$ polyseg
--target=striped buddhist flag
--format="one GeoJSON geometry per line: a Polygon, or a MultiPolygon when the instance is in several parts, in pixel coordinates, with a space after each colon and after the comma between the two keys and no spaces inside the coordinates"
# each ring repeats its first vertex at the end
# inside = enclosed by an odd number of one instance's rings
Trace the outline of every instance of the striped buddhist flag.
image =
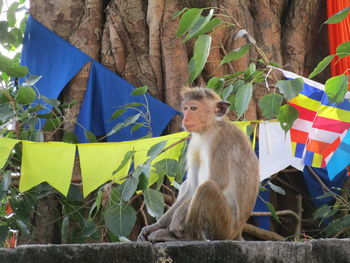
{"type": "MultiPolygon", "coordinates": [[[[328,156],[325,158],[327,165],[327,169],[328,175],[331,180],[340,172],[347,167],[350,163],[350,129],[348,129],[343,132],[341,136],[340,136],[333,142],[328,150],[329,150],[328,156]]],[[[350,170],[348,166],[348,174],[350,170]]]]}
{"type": "Polygon", "coordinates": [[[334,103],[330,103],[326,95],[323,96],[319,109],[313,122],[312,127],[309,133],[305,151],[304,164],[320,168],[325,167],[327,163],[326,160],[330,153],[329,149],[335,146],[334,141],[341,141],[341,136],[345,130],[350,129],[350,104],[349,99],[350,95],[348,91],[343,102],[338,104],[334,103]]]}
{"type": "Polygon", "coordinates": [[[295,157],[302,158],[305,165],[321,168],[326,166],[326,160],[329,160],[329,154],[336,149],[335,144],[336,138],[340,144],[342,134],[345,130],[350,128],[350,92],[347,93],[343,102],[338,104],[330,103],[324,90],[324,85],[297,75],[291,72],[286,71],[282,71],[284,76],[288,79],[302,78],[304,81],[304,89],[295,97],[290,100],[289,104],[296,108],[299,114],[298,118],[294,123],[290,131],[291,137],[292,150],[295,157]]]}
{"type": "Polygon", "coordinates": [[[321,102],[324,95],[324,85],[314,81],[310,80],[288,71],[282,71],[285,78],[290,79],[302,78],[304,82],[304,89],[295,97],[290,100],[289,104],[296,108],[299,114],[298,119],[294,122],[292,127],[290,131],[291,138],[292,152],[295,157],[302,158],[305,154],[305,149],[310,132],[318,111],[321,105],[321,102]]]}

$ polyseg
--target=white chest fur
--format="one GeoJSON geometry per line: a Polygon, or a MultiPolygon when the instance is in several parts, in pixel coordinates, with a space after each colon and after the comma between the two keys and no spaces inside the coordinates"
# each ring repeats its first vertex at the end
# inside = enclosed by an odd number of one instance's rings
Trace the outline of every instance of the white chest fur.
{"type": "Polygon", "coordinates": [[[209,154],[209,142],[203,143],[205,140],[198,134],[192,134],[192,138],[190,142],[187,155],[188,167],[188,174],[192,181],[197,186],[201,184],[209,178],[210,165],[209,154]]]}

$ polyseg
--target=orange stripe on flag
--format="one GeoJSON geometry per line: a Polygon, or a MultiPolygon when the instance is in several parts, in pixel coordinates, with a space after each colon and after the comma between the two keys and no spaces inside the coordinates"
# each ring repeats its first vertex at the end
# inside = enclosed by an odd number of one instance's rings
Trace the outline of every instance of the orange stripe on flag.
{"type": "Polygon", "coordinates": [[[330,143],[327,143],[320,141],[309,139],[308,144],[307,142],[306,150],[308,150],[308,151],[320,154],[323,154],[324,150],[325,151],[328,147],[329,149],[330,143]]]}

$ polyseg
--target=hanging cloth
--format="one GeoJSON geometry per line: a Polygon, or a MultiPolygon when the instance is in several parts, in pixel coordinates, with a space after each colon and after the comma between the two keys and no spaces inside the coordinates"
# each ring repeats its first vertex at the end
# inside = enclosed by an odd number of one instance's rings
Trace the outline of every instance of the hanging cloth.
{"type": "MultiPolygon", "coordinates": [[[[350,16],[348,15],[345,19],[338,23],[334,24],[329,24],[328,26],[329,48],[330,54],[336,53],[336,49],[338,45],[345,42],[350,41],[350,16]]],[[[331,63],[331,75],[336,76],[342,74],[347,70],[350,69],[350,55],[339,60],[335,59],[331,63]]],[[[330,17],[340,11],[350,6],[350,0],[327,0],[327,16],[330,17]]],[[[347,76],[350,72],[346,72],[347,76]]],[[[349,85],[349,91],[350,89],[350,83],[349,85]]]]}

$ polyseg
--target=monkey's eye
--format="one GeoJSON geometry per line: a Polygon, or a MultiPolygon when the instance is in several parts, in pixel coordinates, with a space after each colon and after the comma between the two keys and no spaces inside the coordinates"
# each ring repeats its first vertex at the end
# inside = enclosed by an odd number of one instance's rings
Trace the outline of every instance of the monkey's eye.
{"type": "Polygon", "coordinates": [[[193,111],[197,110],[198,108],[198,107],[193,105],[189,107],[191,108],[190,109],[193,111]]]}
{"type": "Polygon", "coordinates": [[[187,106],[182,106],[182,111],[185,111],[189,108],[187,106]]]}

